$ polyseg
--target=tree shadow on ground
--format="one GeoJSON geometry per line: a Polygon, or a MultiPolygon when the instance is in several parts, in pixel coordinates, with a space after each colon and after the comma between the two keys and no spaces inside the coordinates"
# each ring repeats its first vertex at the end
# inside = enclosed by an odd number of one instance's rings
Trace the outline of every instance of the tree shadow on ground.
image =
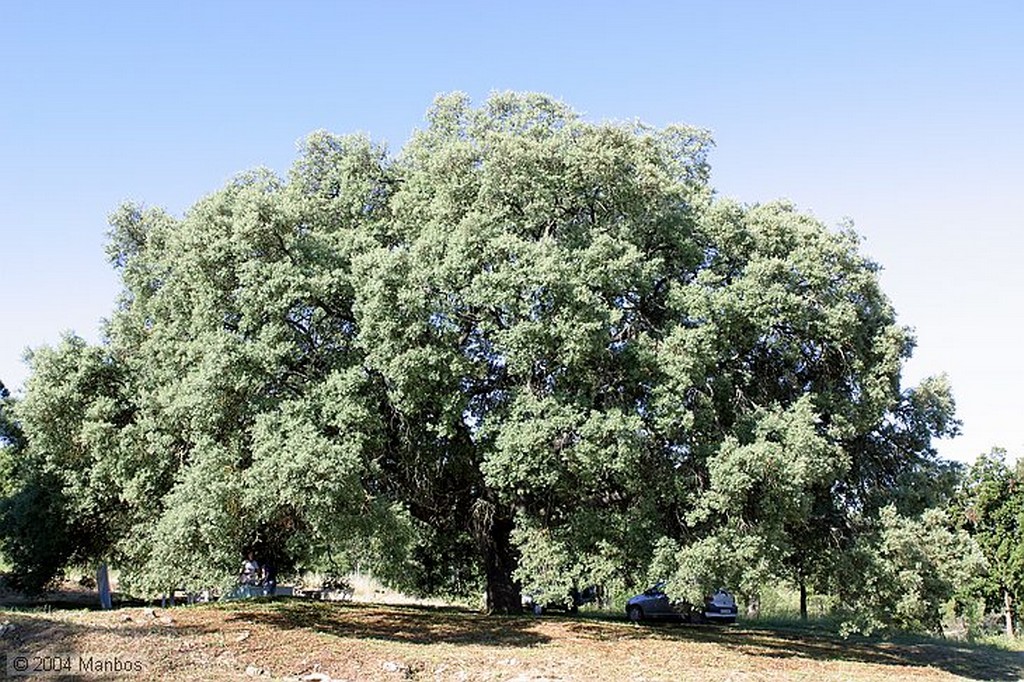
{"type": "Polygon", "coordinates": [[[0,622],[15,626],[3,629],[0,639],[5,649],[14,644],[49,645],[54,642],[71,644],[78,635],[102,632],[108,636],[132,640],[160,634],[179,636],[199,635],[217,631],[217,629],[202,625],[183,624],[174,619],[175,611],[164,609],[161,616],[144,616],[109,610],[107,614],[119,614],[123,620],[114,626],[56,620],[45,612],[35,613],[28,611],[0,611],[0,622]],[[170,622],[164,621],[165,617],[173,617],[170,622]]]}
{"type": "Polygon", "coordinates": [[[858,637],[843,638],[826,632],[752,627],[674,624],[634,625],[606,615],[554,616],[489,616],[469,610],[451,607],[309,602],[296,599],[234,606],[225,621],[260,624],[285,631],[307,629],[343,638],[426,645],[445,643],[470,646],[527,647],[556,642],[558,629],[577,639],[610,643],[640,640],[657,640],[717,645],[745,656],[782,659],[786,658],[858,663],[907,668],[935,668],[967,679],[1007,681],[1024,677],[1024,655],[991,646],[922,638],[891,641],[858,637]]]}
{"type": "MultiPolygon", "coordinates": [[[[114,655],[137,661],[148,668],[151,662],[147,653],[139,648],[140,643],[157,637],[176,640],[209,633],[212,629],[198,625],[184,625],[173,621],[167,622],[155,616],[147,617],[122,613],[122,620],[114,624],[79,623],[54,618],[53,612],[37,612],[14,610],[0,611],[0,671],[6,671],[9,657],[13,655],[46,655],[99,657],[102,661],[114,655]]],[[[69,677],[46,673],[52,679],[81,679],[76,674],[69,677]]]]}
{"type": "Polygon", "coordinates": [[[285,630],[307,628],[338,637],[357,639],[372,639],[397,643],[475,645],[511,647],[528,647],[549,642],[551,638],[533,630],[536,621],[527,616],[492,616],[453,607],[336,603],[327,604],[294,600],[267,603],[265,608],[247,608],[229,617],[228,621],[254,622],[285,630]]]}
{"type": "Polygon", "coordinates": [[[1019,680],[1024,676],[1024,655],[995,647],[945,640],[930,640],[884,641],[874,639],[803,634],[799,633],[748,630],[740,632],[736,642],[729,645],[751,654],[780,658],[797,657],[819,660],[838,660],[898,666],[933,667],[967,679],[1004,681],[1019,680]]]}
{"type": "Polygon", "coordinates": [[[582,620],[566,626],[578,636],[607,640],[611,638],[652,638],[716,644],[746,655],[776,658],[800,658],[821,661],[842,661],[878,665],[936,668],[967,679],[1003,681],[1024,679],[1024,654],[989,646],[954,641],[922,638],[890,641],[860,637],[847,638],[820,632],[678,624],[643,625],[626,628],[627,632],[621,633],[596,624],[609,621],[604,616],[582,620]]]}

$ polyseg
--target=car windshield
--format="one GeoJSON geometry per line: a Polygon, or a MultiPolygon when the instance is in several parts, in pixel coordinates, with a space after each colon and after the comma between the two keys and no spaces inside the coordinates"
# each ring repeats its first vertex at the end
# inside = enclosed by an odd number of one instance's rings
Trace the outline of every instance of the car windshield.
{"type": "Polygon", "coordinates": [[[735,604],[735,601],[732,595],[724,589],[720,589],[710,598],[713,604],[725,606],[731,606],[735,604]]]}

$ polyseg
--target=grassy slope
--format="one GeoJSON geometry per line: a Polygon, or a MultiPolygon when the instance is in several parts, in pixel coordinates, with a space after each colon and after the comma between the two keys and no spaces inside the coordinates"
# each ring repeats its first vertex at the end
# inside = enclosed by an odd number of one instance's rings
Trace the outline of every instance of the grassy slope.
{"type": "Polygon", "coordinates": [[[636,626],[623,622],[590,618],[491,617],[451,608],[309,602],[286,600],[158,609],[153,616],[139,607],[112,611],[0,612],[0,623],[8,619],[15,627],[0,636],[0,652],[49,650],[62,653],[121,654],[143,662],[147,669],[138,679],[190,680],[200,678],[219,680],[297,678],[317,672],[345,680],[679,680],[705,678],[736,680],[947,680],[952,679],[1015,680],[1024,675],[1023,655],[991,647],[973,647],[923,640],[911,643],[847,640],[805,633],[740,627],[636,626]]]}

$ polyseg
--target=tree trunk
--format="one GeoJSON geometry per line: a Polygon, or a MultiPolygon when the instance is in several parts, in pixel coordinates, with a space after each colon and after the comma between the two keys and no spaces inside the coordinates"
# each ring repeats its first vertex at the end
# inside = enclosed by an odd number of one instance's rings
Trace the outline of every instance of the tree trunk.
{"type": "Polygon", "coordinates": [[[747,604],[747,618],[756,619],[760,617],[761,607],[759,594],[749,595],[746,600],[747,604]]]}
{"type": "Polygon", "coordinates": [[[801,577],[798,579],[799,593],[799,601],[800,617],[802,621],[808,621],[808,613],[807,600],[808,596],[805,578],[801,577]]]}
{"type": "Polygon", "coordinates": [[[488,613],[497,613],[508,614],[521,612],[521,588],[513,579],[513,573],[519,561],[511,542],[511,534],[514,522],[509,518],[496,518],[493,523],[490,541],[485,549],[486,601],[486,609],[488,613]]]}
{"type": "Polygon", "coordinates": [[[485,579],[485,608],[488,613],[508,614],[522,612],[521,588],[512,577],[518,562],[517,553],[512,545],[511,538],[514,522],[510,514],[505,514],[499,505],[480,500],[474,509],[475,523],[482,555],[485,579]]]}
{"type": "Polygon", "coordinates": [[[1007,637],[1012,638],[1014,635],[1013,612],[1013,601],[1012,596],[1007,588],[1003,586],[1004,606],[1005,630],[1007,637]]]}
{"type": "Polygon", "coordinates": [[[112,609],[112,598],[107,565],[104,561],[97,567],[97,576],[96,580],[100,603],[102,609],[112,609]]]}

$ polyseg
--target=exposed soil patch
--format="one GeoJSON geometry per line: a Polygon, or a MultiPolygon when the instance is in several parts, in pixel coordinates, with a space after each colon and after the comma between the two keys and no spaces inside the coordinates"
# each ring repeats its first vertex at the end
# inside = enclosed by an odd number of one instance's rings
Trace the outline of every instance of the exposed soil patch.
{"type": "MultiPolygon", "coordinates": [[[[642,626],[592,617],[492,617],[453,608],[313,602],[289,599],[270,602],[253,601],[166,609],[124,608],[106,612],[77,610],[44,612],[1,611],[0,652],[45,650],[68,654],[131,658],[145,666],[137,679],[194,680],[292,679],[325,680],[679,680],[705,678],[731,680],[949,680],[953,679],[1016,680],[1024,675],[1022,655],[994,648],[924,640],[909,645],[737,627],[642,626]]],[[[130,674],[92,679],[132,679],[130,674]]]]}

